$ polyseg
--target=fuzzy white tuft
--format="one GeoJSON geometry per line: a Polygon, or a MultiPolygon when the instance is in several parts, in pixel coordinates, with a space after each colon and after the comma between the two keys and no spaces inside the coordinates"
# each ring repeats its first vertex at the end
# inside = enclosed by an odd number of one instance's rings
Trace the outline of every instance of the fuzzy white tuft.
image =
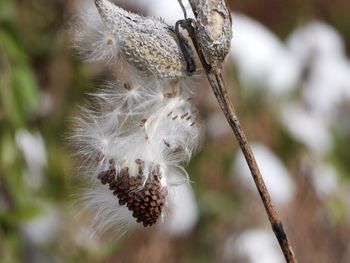
{"type": "Polygon", "coordinates": [[[102,185],[96,180],[95,185],[91,185],[83,194],[81,200],[84,208],[91,213],[92,217],[92,225],[98,232],[103,232],[112,228],[113,227],[118,227],[114,230],[120,235],[123,235],[131,223],[131,216],[129,211],[125,206],[121,206],[116,202],[116,198],[111,191],[109,191],[108,187],[102,185]]]}
{"type": "Polygon", "coordinates": [[[162,176],[160,182],[163,187],[167,187],[169,193],[175,192],[170,189],[175,186],[188,181],[188,175],[182,165],[188,162],[195,151],[200,147],[201,127],[197,111],[187,98],[180,96],[180,87],[160,81],[148,81],[144,82],[136,78],[128,83],[106,83],[102,89],[94,95],[90,103],[95,106],[88,108],[81,108],[80,114],[74,121],[75,125],[71,140],[74,144],[76,154],[81,160],[80,173],[90,187],[85,193],[83,199],[84,206],[90,210],[94,210],[93,223],[97,229],[103,231],[115,225],[123,231],[130,221],[132,213],[124,206],[119,206],[117,198],[107,186],[98,181],[98,175],[113,167],[118,175],[126,166],[130,176],[138,176],[140,167],[138,160],[142,160],[142,167],[144,182],[148,179],[156,166],[162,176]]]}
{"type": "Polygon", "coordinates": [[[97,11],[95,10],[87,10],[83,13],[71,20],[70,30],[71,38],[73,41],[72,45],[77,54],[85,60],[91,62],[96,62],[105,63],[112,62],[117,56],[119,52],[120,46],[118,36],[104,25],[97,11]]]}
{"type": "Polygon", "coordinates": [[[191,91],[183,85],[187,82],[188,74],[185,61],[172,32],[167,25],[157,19],[142,17],[125,11],[106,0],[95,0],[96,9],[82,13],[71,25],[75,48],[78,54],[89,61],[106,63],[113,62],[120,53],[130,67],[128,81],[106,82],[99,91],[93,94],[88,107],[82,107],[79,114],[74,120],[74,131],[70,139],[74,146],[76,155],[80,160],[80,174],[87,187],[82,198],[82,203],[93,215],[93,224],[98,231],[104,231],[116,225],[121,235],[132,221],[142,222],[144,226],[152,226],[159,218],[163,218],[171,195],[175,194],[174,186],[190,181],[184,166],[200,146],[202,132],[197,110],[190,102],[191,91]]]}

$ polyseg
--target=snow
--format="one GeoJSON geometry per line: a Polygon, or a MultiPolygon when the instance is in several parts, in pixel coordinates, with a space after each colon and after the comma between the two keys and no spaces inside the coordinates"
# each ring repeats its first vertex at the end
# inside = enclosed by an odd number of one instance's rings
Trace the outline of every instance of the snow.
{"type": "Polygon", "coordinates": [[[272,230],[258,229],[250,229],[242,233],[237,237],[236,235],[232,235],[225,243],[224,252],[224,257],[227,262],[232,262],[238,255],[248,261],[243,262],[256,263],[280,263],[285,262],[282,254],[278,247],[278,243],[274,236],[272,230]]]}
{"type": "Polygon", "coordinates": [[[44,204],[40,206],[43,210],[41,215],[23,224],[23,228],[25,232],[29,237],[35,244],[46,244],[52,242],[55,237],[59,234],[59,230],[61,225],[61,219],[58,210],[53,207],[52,204],[44,204]]]}
{"type": "Polygon", "coordinates": [[[339,186],[337,176],[338,178],[337,172],[334,167],[328,164],[319,162],[315,166],[311,174],[313,184],[317,193],[320,198],[325,198],[336,195],[337,191],[341,188],[339,186]]]}
{"type": "MultiPolygon", "coordinates": [[[[295,193],[295,187],[294,183],[291,178],[287,169],[280,159],[269,149],[261,143],[252,143],[252,148],[256,158],[259,167],[266,184],[267,189],[268,189],[271,195],[273,202],[280,206],[284,205],[291,201],[295,193]]],[[[233,163],[233,172],[234,180],[238,179],[244,186],[248,188],[252,191],[256,191],[256,188],[245,160],[242,153],[240,151],[236,156],[233,163]]]]}
{"type": "Polygon", "coordinates": [[[22,152],[27,165],[27,169],[25,172],[26,176],[25,179],[29,186],[33,188],[33,189],[37,189],[41,184],[43,180],[44,172],[45,167],[47,162],[46,157],[47,156],[44,142],[42,136],[39,132],[32,133],[23,129],[21,129],[16,132],[15,138],[17,146],[22,152]]]}
{"type": "Polygon", "coordinates": [[[261,24],[251,18],[242,14],[233,14],[233,36],[230,54],[229,54],[233,61],[237,65],[240,80],[245,87],[253,86],[262,87],[274,94],[285,94],[291,91],[295,88],[300,75],[300,66],[298,62],[281,41],[268,29],[261,24]]]}
{"type": "Polygon", "coordinates": [[[344,101],[349,101],[350,97],[350,63],[345,54],[344,42],[340,34],[331,26],[319,21],[313,21],[296,29],[288,38],[287,44],[294,57],[298,59],[302,64],[310,69],[310,74],[306,80],[302,92],[303,98],[311,109],[319,114],[324,118],[332,120],[337,111],[337,107],[344,101]]]}
{"type": "Polygon", "coordinates": [[[327,58],[319,58],[317,63],[313,67],[309,78],[306,82],[303,92],[304,99],[313,110],[324,116],[324,118],[331,119],[337,114],[338,108],[341,103],[350,100],[350,62],[344,58],[343,59],[327,58]]]}
{"type": "Polygon", "coordinates": [[[323,155],[330,149],[331,143],[332,138],[325,119],[321,116],[308,111],[298,104],[294,104],[290,103],[289,105],[285,105],[282,109],[281,114],[281,120],[282,122],[292,135],[293,137],[304,144],[313,152],[319,155],[323,155]]]}
{"type": "Polygon", "coordinates": [[[323,22],[317,21],[312,21],[299,27],[291,33],[287,39],[287,45],[289,49],[298,59],[304,63],[307,63],[312,56],[316,58],[321,57],[335,58],[334,57],[340,58],[344,57],[345,52],[344,49],[344,42],[341,36],[334,28],[327,24],[323,22]]]}
{"type": "Polygon", "coordinates": [[[206,126],[206,131],[208,135],[209,138],[217,139],[232,135],[232,130],[227,121],[223,113],[221,112],[217,112],[213,113],[207,118],[205,122],[206,126]]]}
{"type": "Polygon", "coordinates": [[[172,188],[175,190],[171,193],[172,201],[168,209],[163,227],[165,232],[173,236],[183,236],[191,232],[197,222],[198,218],[198,210],[193,191],[190,185],[186,183],[184,183],[172,188]]]}

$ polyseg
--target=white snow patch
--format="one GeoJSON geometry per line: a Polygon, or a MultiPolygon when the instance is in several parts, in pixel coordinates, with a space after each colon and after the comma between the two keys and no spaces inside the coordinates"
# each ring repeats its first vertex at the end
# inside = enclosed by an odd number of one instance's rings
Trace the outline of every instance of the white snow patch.
{"type": "Polygon", "coordinates": [[[350,63],[346,56],[345,51],[344,42],[340,34],[331,26],[319,21],[312,21],[304,26],[297,28],[289,37],[287,43],[291,51],[298,60],[305,66],[309,67],[310,73],[305,83],[302,91],[303,98],[311,109],[319,114],[324,118],[328,120],[332,120],[337,111],[337,108],[341,102],[350,100],[350,63]]]}
{"type": "Polygon", "coordinates": [[[44,170],[46,166],[47,162],[46,156],[47,157],[45,145],[42,136],[39,132],[31,133],[28,130],[21,129],[16,132],[15,138],[17,146],[22,152],[27,165],[27,170],[25,173],[26,175],[25,179],[28,185],[34,189],[39,188],[42,183],[44,175],[44,170]]]}
{"type": "Polygon", "coordinates": [[[327,58],[323,59],[319,58],[312,68],[310,76],[306,82],[303,91],[303,96],[305,100],[311,108],[313,110],[323,116],[324,119],[332,120],[337,114],[339,105],[343,102],[350,102],[350,62],[344,58],[343,59],[327,58]]]}
{"type": "Polygon", "coordinates": [[[167,212],[164,224],[162,226],[165,231],[173,236],[183,236],[191,232],[197,222],[198,218],[198,210],[193,191],[190,185],[186,183],[184,183],[172,188],[171,196],[172,200],[167,212]]]}
{"type": "Polygon", "coordinates": [[[233,43],[231,47],[230,55],[238,68],[240,81],[246,86],[254,85],[252,86],[262,87],[276,95],[288,93],[296,87],[300,74],[300,67],[299,63],[279,39],[269,30],[261,24],[245,15],[239,14],[233,14],[233,43]]]}
{"type": "Polygon", "coordinates": [[[317,193],[320,198],[326,198],[332,195],[335,195],[339,189],[339,186],[337,178],[337,172],[333,166],[326,164],[322,163],[318,163],[314,168],[311,175],[312,175],[312,181],[314,186],[317,193]]]}
{"type": "Polygon", "coordinates": [[[300,105],[296,104],[291,104],[285,106],[282,110],[281,114],[282,122],[287,128],[292,135],[299,141],[305,144],[311,150],[316,153],[320,155],[325,154],[329,150],[331,143],[331,135],[328,129],[327,125],[326,120],[319,115],[306,110],[300,105]]]}
{"type": "Polygon", "coordinates": [[[223,112],[215,112],[209,116],[205,123],[206,123],[206,130],[209,137],[215,139],[221,138],[225,136],[233,134],[232,133],[232,131],[225,117],[222,113],[223,112]]]}
{"type": "Polygon", "coordinates": [[[345,53],[344,48],[344,42],[341,36],[334,28],[327,24],[319,21],[311,21],[305,25],[298,28],[291,33],[287,39],[287,46],[296,57],[304,64],[314,57],[315,58],[321,57],[336,58],[343,58],[345,53]]]}
{"type": "Polygon", "coordinates": [[[224,258],[227,262],[231,262],[237,258],[237,254],[242,257],[250,263],[280,263],[285,262],[282,254],[279,248],[278,243],[274,236],[273,237],[272,230],[268,231],[264,229],[253,229],[245,231],[238,236],[233,235],[225,242],[224,249],[224,258]]]}
{"type": "MultiPolygon", "coordinates": [[[[287,169],[279,158],[269,149],[261,143],[253,143],[252,148],[254,153],[261,172],[265,180],[266,186],[269,191],[271,195],[272,199],[276,204],[281,206],[286,204],[291,201],[295,193],[295,187],[294,183],[291,178],[287,169]]],[[[253,191],[256,191],[256,188],[252,178],[247,164],[242,153],[240,151],[236,156],[233,165],[233,175],[240,180],[241,183],[253,191]]]]}
{"type": "Polygon", "coordinates": [[[61,226],[61,219],[58,210],[50,205],[45,204],[41,207],[43,211],[41,215],[25,223],[23,226],[24,231],[35,244],[44,245],[49,243],[53,241],[58,234],[61,226]]]}

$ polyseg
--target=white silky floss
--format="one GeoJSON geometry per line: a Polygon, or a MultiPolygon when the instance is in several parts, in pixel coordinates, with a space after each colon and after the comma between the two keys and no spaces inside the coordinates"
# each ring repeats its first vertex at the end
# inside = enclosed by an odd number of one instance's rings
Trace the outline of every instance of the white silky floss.
{"type": "Polygon", "coordinates": [[[164,218],[164,211],[169,204],[168,200],[177,200],[170,195],[177,194],[173,187],[188,181],[188,175],[183,166],[188,162],[200,146],[202,132],[197,110],[191,103],[188,90],[184,89],[181,84],[188,76],[186,69],[186,63],[171,30],[160,20],[136,15],[122,9],[105,0],[95,0],[98,12],[92,12],[72,23],[75,43],[73,47],[90,62],[117,63],[121,56],[128,62],[130,69],[130,81],[106,82],[100,91],[94,94],[89,106],[81,108],[80,115],[74,119],[74,131],[70,139],[75,148],[75,152],[80,161],[80,174],[88,185],[82,197],[83,205],[92,212],[93,224],[98,231],[104,231],[117,224],[123,232],[133,217],[145,226],[151,226],[157,222],[158,217],[164,218]]]}

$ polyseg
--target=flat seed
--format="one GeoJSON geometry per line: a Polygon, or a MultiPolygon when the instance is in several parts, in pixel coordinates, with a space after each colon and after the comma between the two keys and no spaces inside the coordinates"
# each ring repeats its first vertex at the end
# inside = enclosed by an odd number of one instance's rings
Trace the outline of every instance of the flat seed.
{"type": "Polygon", "coordinates": [[[161,175],[160,165],[156,165],[152,170],[148,171],[150,175],[145,182],[143,167],[143,161],[139,159],[135,160],[137,165],[139,165],[139,174],[136,176],[130,176],[128,167],[124,167],[117,172],[114,167],[114,161],[111,162],[108,170],[99,173],[97,177],[101,182],[103,184],[108,184],[109,188],[118,199],[118,203],[121,205],[125,205],[131,211],[134,218],[136,218],[136,222],[140,223],[142,222],[145,227],[154,225],[161,214],[167,194],[167,189],[160,184],[161,175]]]}

